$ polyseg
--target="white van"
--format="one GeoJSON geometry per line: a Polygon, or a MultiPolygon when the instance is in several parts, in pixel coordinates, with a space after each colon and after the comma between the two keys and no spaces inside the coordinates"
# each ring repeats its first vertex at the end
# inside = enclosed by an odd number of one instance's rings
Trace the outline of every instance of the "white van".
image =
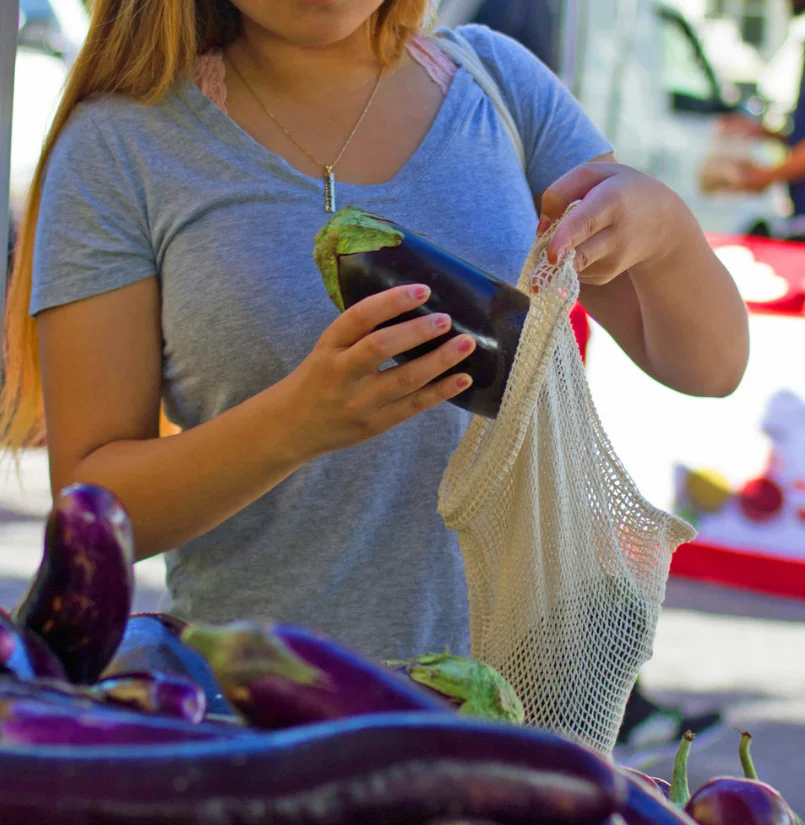
{"type": "MultiPolygon", "coordinates": [[[[703,195],[699,185],[700,169],[715,148],[717,119],[736,105],[728,87],[719,82],[704,46],[690,22],[676,6],[655,0],[565,0],[566,31],[562,35],[566,44],[560,73],[595,123],[601,128],[616,148],[619,159],[664,181],[686,200],[705,229],[710,232],[744,234],[760,221],[770,222],[786,213],[788,205],[784,192],[774,191],[758,196],[703,195]]],[[[455,25],[472,20],[482,4],[479,0],[442,0],[440,12],[444,25],[455,25]]],[[[757,147],[753,152],[770,153],[774,147],[757,147]]],[[[766,154],[757,159],[772,162],[774,157],[766,154]]]]}

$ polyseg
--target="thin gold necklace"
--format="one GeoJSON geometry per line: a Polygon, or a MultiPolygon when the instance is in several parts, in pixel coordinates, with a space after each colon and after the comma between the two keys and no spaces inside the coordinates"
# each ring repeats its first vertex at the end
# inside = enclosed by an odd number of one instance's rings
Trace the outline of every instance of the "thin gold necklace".
{"type": "Polygon", "coordinates": [[[228,61],[243,85],[266,113],[296,147],[300,150],[317,165],[323,168],[325,204],[325,212],[332,213],[336,212],[335,174],[334,170],[352,141],[370,108],[376,96],[386,71],[385,65],[380,71],[372,93],[358,120],[334,161],[329,164],[324,163],[318,159],[295,139],[292,135],[265,104],[245,79],[230,57],[228,61]]]}

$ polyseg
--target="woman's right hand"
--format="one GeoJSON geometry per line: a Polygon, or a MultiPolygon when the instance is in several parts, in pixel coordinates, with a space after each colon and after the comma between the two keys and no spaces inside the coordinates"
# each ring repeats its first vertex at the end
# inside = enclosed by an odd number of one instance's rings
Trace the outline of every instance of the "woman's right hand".
{"type": "Polygon", "coordinates": [[[462,373],[437,380],[439,376],[465,359],[476,347],[475,341],[467,335],[455,337],[433,351],[406,364],[380,370],[381,365],[397,355],[445,334],[451,329],[451,318],[433,314],[379,329],[380,325],[420,306],[428,300],[430,293],[426,286],[414,285],[393,288],[370,297],[349,308],[327,328],[310,354],[281,384],[287,413],[306,459],[366,441],[466,390],[471,384],[470,376],[462,373]]]}

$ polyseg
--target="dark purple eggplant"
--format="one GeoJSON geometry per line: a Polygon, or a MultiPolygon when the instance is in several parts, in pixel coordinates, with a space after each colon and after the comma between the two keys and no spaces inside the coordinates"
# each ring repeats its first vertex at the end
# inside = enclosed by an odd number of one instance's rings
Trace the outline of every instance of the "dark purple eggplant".
{"type": "Polygon", "coordinates": [[[434,694],[419,687],[403,676],[354,652],[340,643],[302,627],[267,622],[243,621],[220,627],[189,625],[182,634],[183,640],[205,657],[226,697],[252,727],[273,729],[351,716],[402,711],[454,712],[452,706],[434,694]]]}
{"type": "Polygon", "coordinates": [[[621,768],[628,776],[646,789],[654,793],[658,793],[665,799],[670,800],[671,784],[665,780],[657,777],[650,776],[636,769],[628,767],[621,768]]]}
{"type": "Polygon", "coordinates": [[[628,795],[625,803],[619,813],[626,825],[697,825],[694,821],[683,811],[661,796],[659,792],[646,787],[642,781],[637,778],[627,777],[628,795]]]}
{"type": "Polygon", "coordinates": [[[360,822],[404,825],[444,816],[486,819],[506,825],[598,825],[625,804],[626,782],[606,759],[552,734],[508,725],[493,725],[447,716],[416,713],[367,716],[259,735],[242,735],[226,741],[112,748],[0,747],[0,807],[5,825],[46,822],[50,825],[159,823],[163,825],[214,825],[218,823],[270,823],[277,825],[341,825],[360,822]]]}
{"type": "Polygon", "coordinates": [[[394,359],[401,363],[420,357],[460,334],[471,334],[477,343],[476,351],[445,375],[465,372],[473,377],[471,388],[450,400],[456,405],[486,418],[495,418],[498,413],[530,304],[529,297],[514,287],[440,248],[424,237],[384,218],[348,206],[339,212],[321,229],[316,238],[314,255],[331,298],[339,309],[343,310],[374,294],[397,286],[422,283],[432,290],[426,304],[389,322],[394,324],[432,313],[448,313],[452,319],[452,328],[446,335],[408,351],[394,359]]]}
{"type": "Polygon", "coordinates": [[[4,672],[9,673],[20,679],[46,678],[57,680],[66,680],[67,676],[60,662],[45,643],[32,631],[18,626],[4,611],[0,610],[0,674],[4,672]]]}
{"type": "Polygon", "coordinates": [[[112,660],[102,674],[103,678],[117,677],[134,672],[156,673],[187,680],[199,686],[205,695],[207,713],[215,716],[236,718],[236,712],[225,699],[212,671],[202,656],[179,639],[185,623],[175,617],[164,614],[139,614],[130,618],[122,640],[112,660]]]}
{"type": "Polygon", "coordinates": [[[130,707],[138,711],[179,718],[194,723],[202,721],[206,713],[206,698],[203,689],[194,682],[185,679],[156,672],[140,672],[121,675],[102,679],[87,689],[98,701],[130,707]]]}
{"type": "Polygon", "coordinates": [[[512,686],[497,670],[479,661],[446,653],[421,655],[411,659],[383,662],[386,666],[399,673],[404,674],[417,684],[432,690],[450,702],[460,714],[488,720],[523,724],[525,715],[523,705],[512,686]]]}
{"type": "Polygon", "coordinates": [[[57,656],[70,680],[76,683],[93,683],[111,659],[122,637],[130,612],[133,595],[134,542],[131,523],[120,501],[110,492],[102,488],[76,484],[65,489],[58,495],[47,521],[43,559],[28,592],[13,614],[17,624],[37,634],[57,656]]]}
{"type": "Polygon", "coordinates": [[[256,735],[241,728],[205,723],[199,724],[144,714],[100,704],[81,696],[72,696],[55,688],[28,696],[9,696],[0,691],[0,752],[12,745],[61,745],[84,746],[143,745],[173,742],[198,741],[256,735]]]}
{"type": "Polygon", "coordinates": [[[755,780],[727,777],[719,777],[709,781],[695,792],[685,807],[685,811],[700,825],[789,825],[796,825],[790,808],[778,791],[766,784],[755,780]]]}

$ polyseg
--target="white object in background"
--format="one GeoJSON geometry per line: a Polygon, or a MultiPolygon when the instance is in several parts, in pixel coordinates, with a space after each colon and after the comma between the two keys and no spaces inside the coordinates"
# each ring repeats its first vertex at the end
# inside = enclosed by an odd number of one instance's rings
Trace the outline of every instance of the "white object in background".
{"type": "Polygon", "coordinates": [[[21,213],[26,195],[47,134],[60,99],[68,68],[60,58],[32,49],[21,47],[17,55],[14,88],[14,101],[11,142],[10,202],[12,215],[17,219],[21,213]]]}

